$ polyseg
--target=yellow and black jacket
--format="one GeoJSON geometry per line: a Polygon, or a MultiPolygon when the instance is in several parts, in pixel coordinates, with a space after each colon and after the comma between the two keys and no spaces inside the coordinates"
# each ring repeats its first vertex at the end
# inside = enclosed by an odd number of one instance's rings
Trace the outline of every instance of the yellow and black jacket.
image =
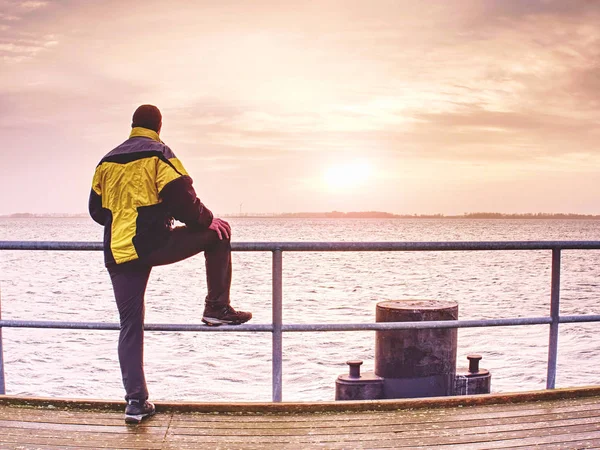
{"type": "Polygon", "coordinates": [[[152,130],[138,127],[133,128],[129,139],[108,153],[100,162],[95,170],[89,202],[89,211],[92,218],[98,223],[104,226],[104,252],[106,265],[120,264],[142,258],[163,244],[168,238],[174,218],[190,227],[207,228],[212,223],[213,215],[197,197],[190,177],[184,167],[167,145],[160,141],[158,134],[152,130]]]}

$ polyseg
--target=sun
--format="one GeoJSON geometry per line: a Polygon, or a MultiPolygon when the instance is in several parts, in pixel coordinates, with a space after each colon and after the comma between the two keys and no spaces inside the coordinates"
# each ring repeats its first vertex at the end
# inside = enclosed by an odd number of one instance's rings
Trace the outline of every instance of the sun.
{"type": "Polygon", "coordinates": [[[365,161],[353,161],[330,167],[326,170],[323,176],[325,185],[329,190],[336,191],[348,190],[359,186],[365,183],[370,178],[372,170],[371,165],[365,161]]]}

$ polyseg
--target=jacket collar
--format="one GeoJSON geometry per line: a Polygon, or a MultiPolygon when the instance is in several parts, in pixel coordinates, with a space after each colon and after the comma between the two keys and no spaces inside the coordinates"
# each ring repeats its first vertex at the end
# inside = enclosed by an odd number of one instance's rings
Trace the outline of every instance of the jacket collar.
{"type": "Polygon", "coordinates": [[[158,133],[153,130],[141,127],[134,127],[131,132],[129,138],[138,137],[146,137],[158,142],[162,143],[162,142],[159,137],[158,133]]]}

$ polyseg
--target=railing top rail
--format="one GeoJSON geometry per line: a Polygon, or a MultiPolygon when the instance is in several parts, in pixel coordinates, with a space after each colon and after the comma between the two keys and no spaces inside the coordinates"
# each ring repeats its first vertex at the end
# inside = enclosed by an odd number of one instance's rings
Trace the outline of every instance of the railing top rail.
{"type": "MultiPolygon", "coordinates": [[[[327,251],[461,251],[484,250],[552,250],[556,249],[573,250],[587,250],[600,249],[600,241],[456,241],[434,242],[386,242],[232,242],[232,251],[316,251],[320,252],[327,251]]],[[[62,241],[0,241],[0,250],[49,250],[72,251],[93,251],[102,250],[102,242],[62,241]]]]}

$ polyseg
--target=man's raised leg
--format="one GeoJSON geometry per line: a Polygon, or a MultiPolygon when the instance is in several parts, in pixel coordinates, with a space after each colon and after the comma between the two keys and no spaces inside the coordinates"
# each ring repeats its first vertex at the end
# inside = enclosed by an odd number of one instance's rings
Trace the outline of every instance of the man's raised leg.
{"type": "Polygon", "coordinates": [[[173,229],[167,242],[160,248],[156,250],[142,260],[152,266],[156,266],[174,263],[188,258],[201,252],[205,253],[206,278],[208,291],[205,301],[205,309],[202,321],[210,325],[231,324],[241,324],[251,319],[252,313],[236,311],[230,306],[230,290],[232,274],[231,251],[230,240],[226,238],[220,239],[214,230],[196,230],[185,227],[178,227],[173,229]]]}

